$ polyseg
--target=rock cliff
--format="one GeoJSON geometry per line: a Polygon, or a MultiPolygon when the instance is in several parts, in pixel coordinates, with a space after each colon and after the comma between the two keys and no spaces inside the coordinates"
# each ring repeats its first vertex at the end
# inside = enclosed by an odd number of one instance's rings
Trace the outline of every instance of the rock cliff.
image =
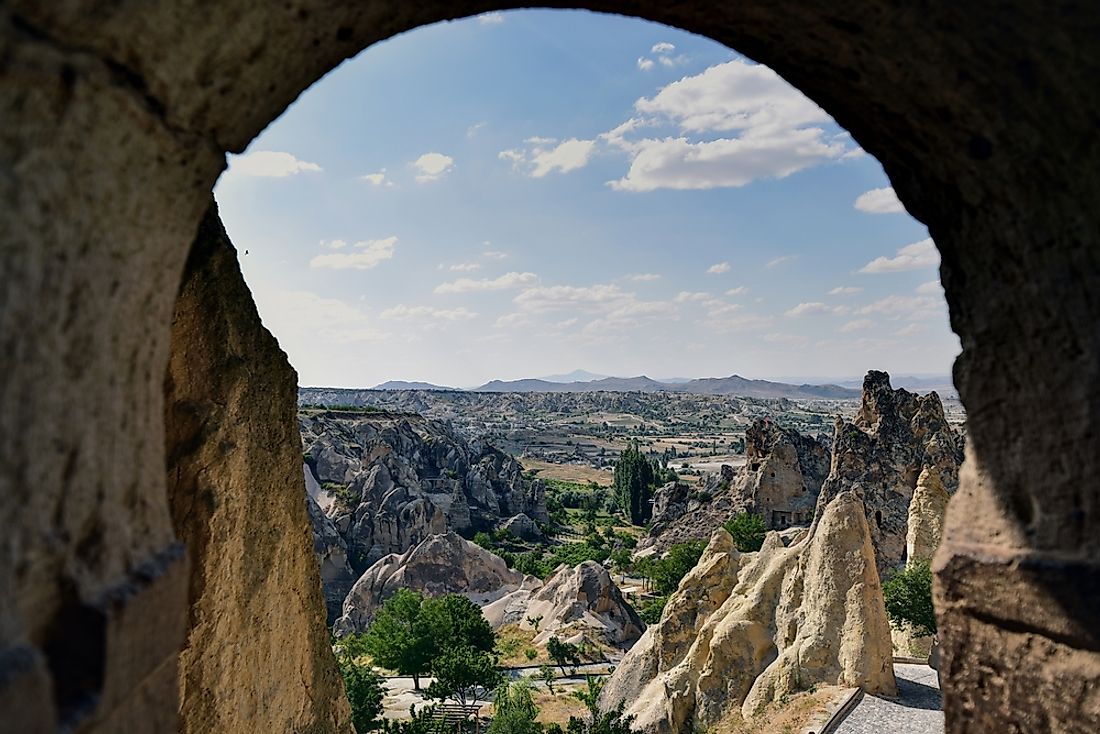
{"type": "MultiPolygon", "coordinates": [[[[452,532],[430,536],[401,555],[391,554],[375,563],[357,580],[343,603],[342,615],[335,623],[333,629],[340,636],[365,630],[377,609],[400,588],[412,589],[433,597],[451,593],[463,594],[479,605],[486,604],[520,588],[526,580],[522,573],[509,569],[501,558],[452,532]]],[[[528,584],[538,581],[529,576],[528,584]]]]}
{"type": "Polygon", "coordinates": [[[306,462],[321,490],[315,498],[344,540],[352,568],[360,573],[385,555],[404,552],[431,535],[454,530],[465,534],[492,529],[503,519],[522,514],[539,521],[548,521],[542,482],[525,478],[519,463],[510,456],[484,443],[468,442],[454,433],[446,423],[427,420],[417,415],[384,412],[304,410],[298,418],[306,462]]]}
{"type": "Polygon", "coordinates": [[[544,644],[553,636],[572,641],[585,637],[622,649],[629,648],[641,635],[646,626],[626,600],[606,569],[595,561],[588,561],[574,567],[562,566],[541,584],[530,583],[485,607],[483,613],[495,629],[513,623],[527,629],[533,628],[527,619],[540,617],[539,632],[533,640],[536,645],[544,644]]]}
{"type": "Polygon", "coordinates": [[[652,549],[661,553],[672,545],[686,540],[709,537],[713,531],[737,513],[748,512],[762,515],[770,529],[782,529],[792,525],[810,524],[820,488],[829,471],[829,452],[827,447],[815,439],[782,427],[767,419],[758,419],[746,430],[746,464],[735,471],[731,466],[723,466],[718,474],[710,477],[701,490],[693,491],[683,484],[669,483],[655,493],[653,521],[649,536],[639,546],[639,550],[652,549]]]}
{"type": "Polygon", "coordinates": [[[669,600],[659,623],[651,626],[627,654],[608,681],[600,698],[604,708],[626,701],[627,712],[637,716],[636,725],[648,734],[663,734],[707,730],[731,715],[750,719],[762,704],[817,683],[861,687],[870,692],[892,694],[895,690],[890,635],[865,511],[856,493],[845,492],[836,496],[809,530],[795,531],[803,537],[786,547],[777,533],[770,533],[760,552],[740,555],[725,530],[716,531],[698,564],[685,578],[669,600]]]}
{"type": "Polygon", "coordinates": [[[865,506],[880,573],[885,576],[905,564],[911,500],[922,476],[930,497],[941,492],[952,495],[958,487],[963,441],[945,419],[942,404],[935,391],[922,396],[901,389],[892,390],[887,372],[870,371],[864,381],[861,407],[854,421],[836,420],[830,473],[822,486],[816,513],[820,515],[835,496],[844,491],[856,491],[865,506]]]}

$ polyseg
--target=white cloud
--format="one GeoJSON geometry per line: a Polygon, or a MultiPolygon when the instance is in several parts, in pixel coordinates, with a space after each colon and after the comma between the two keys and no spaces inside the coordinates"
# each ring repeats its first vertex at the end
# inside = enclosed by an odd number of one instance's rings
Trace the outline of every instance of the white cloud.
{"type": "Polygon", "coordinates": [[[723,274],[728,272],[731,268],[730,264],[727,262],[720,262],[709,267],[707,271],[708,274],[723,274]]]}
{"type": "Polygon", "coordinates": [[[231,156],[229,160],[229,168],[225,175],[229,177],[265,177],[282,178],[304,172],[319,172],[323,169],[316,163],[300,160],[290,153],[277,151],[256,151],[237,156],[231,156]]]}
{"type": "Polygon", "coordinates": [[[673,68],[673,67],[685,64],[689,60],[687,56],[682,55],[677,57],[663,56],[659,56],[657,60],[663,66],[667,68],[673,68]]]}
{"type": "Polygon", "coordinates": [[[874,326],[874,322],[869,319],[858,319],[847,322],[838,329],[843,333],[848,333],[861,330],[865,330],[874,326]]]}
{"type": "Polygon", "coordinates": [[[804,336],[782,333],[770,333],[763,336],[764,341],[771,343],[781,344],[785,344],[793,346],[804,346],[809,342],[808,338],[804,336]]]}
{"type": "Polygon", "coordinates": [[[706,292],[694,292],[682,291],[677,294],[674,300],[678,303],[706,301],[711,298],[711,294],[706,292]]]}
{"type": "Polygon", "coordinates": [[[470,272],[475,271],[481,268],[480,263],[470,262],[465,263],[451,264],[448,269],[451,271],[464,272],[470,272]]]}
{"type": "Polygon", "coordinates": [[[368,315],[358,309],[339,300],[325,297],[306,291],[281,291],[275,292],[259,290],[256,294],[258,302],[263,311],[265,324],[275,324],[281,340],[288,339],[305,344],[315,344],[318,339],[327,344],[342,344],[360,342],[375,342],[387,340],[391,336],[377,329],[368,315]]]}
{"type": "Polygon", "coordinates": [[[907,296],[891,295],[860,308],[855,312],[861,315],[882,315],[895,319],[919,320],[934,317],[942,317],[945,310],[945,305],[942,298],[936,298],[928,296],[907,296]]]}
{"type": "MultiPolygon", "coordinates": [[[[489,259],[500,260],[504,259],[508,257],[508,253],[503,251],[491,250],[487,250],[482,253],[482,257],[489,259]]],[[[486,242],[482,244],[490,244],[486,242]]]]}
{"type": "Polygon", "coordinates": [[[917,323],[910,323],[896,333],[900,336],[911,336],[923,332],[927,330],[924,325],[917,323]]]}
{"type": "Polygon", "coordinates": [[[765,268],[772,269],[781,265],[798,259],[798,255],[785,255],[774,258],[766,263],[765,268]]]}
{"type": "Polygon", "coordinates": [[[437,181],[453,169],[454,158],[437,152],[430,152],[420,156],[412,165],[420,172],[416,175],[416,181],[422,183],[437,181]]]}
{"type": "Polygon", "coordinates": [[[581,287],[571,286],[545,286],[532,288],[522,292],[513,299],[515,304],[523,310],[531,312],[547,312],[565,308],[612,307],[623,305],[633,300],[633,294],[622,290],[619,286],[612,284],[597,284],[590,286],[581,287]]]}
{"type": "Polygon", "coordinates": [[[528,150],[513,149],[505,150],[498,153],[498,158],[511,162],[515,170],[521,170],[531,177],[540,178],[554,171],[565,173],[582,168],[587,165],[595,146],[595,140],[583,140],[571,138],[554,145],[556,140],[552,138],[534,137],[526,140],[531,146],[528,150]]]}
{"type": "Polygon", "coordinates": [[[460,278],[454,281],[441,284],[434,289],[434,293],[459,293],[504,290],[534,284],[538,279],[534,273],[526,272],[522,273],[516,272],[510,272],[493,279],[482,279],[476,280],[468,278],[460,278]]]}
{"type": "Polygon", "coordinates": [[[499,25],[505,23],[505,18],[502,12],[496,11],[498,12],[490,12],[477,16],[479,24],[484,26],[499,25]]]}
{"type": "Polygon", "coordinates": [[[916,288],[916,292],[922,294],[928,294],[933,295],[942,293],[942,286],[939,280],[934,280],[922,284],[916,288]]]}
{"type": "Polygon", "coordinates": [[[463,307],[452,309],[439,309],[428,306],[409,306],[400,304],[381,311],[380,318],[388,320],[419,321],[445,321],[449,322],[464,321],[475,318],[478,314],[463,307]]]}
{"type": "Polygon", "coordinates": [[[854,208],[862,212],[878,214],[889,213],[901,213],[906,211],[892,187],[885,187],[870,190],[860,195],[854,202],[854,208]]]}
{"type": "Polygon", "coordinates": [[[584,334],[593,334],[606,335],[610,333],[619,333],[640,327],[644,323],[669,316],[669,307],[667,303],[656,301],[639,301],[631,300],[610,310],[607,314],[588,323],[582,330],[584,334]]]}
{"type": "Polygon", "coordinates": [[[633,274],[626,276],[627,279],[636,282],[650,282],[655,281],[661,278],[661,274],[649,273],[642,273],[638,274],[633,274]]]}
{"type": "Polygon", "coordinates": [[[735,296],[744,295],[748,292],[748,288],[745,286],[740,286],[733,288],[726,291],[726,296],[735,296]]]}
{"type": "Polygon", "coordinates": [[[860,287],[844,286],[839,286],[832,289],[828,292],[828,295],[850,295],[858,293],[864,290],[860,287]]]}
{"type": "Polygon", "coordinates": [[[659,42],[651,47],[651,52],[655,54],[669,54],[675,50],[675,46],[669,42],[659,42]]]}
{"type": "MultiPolygon", "coordinates": [[[[371,269],[380,263],[393,257],[395,246],[398,240],[395,236],[379,240],[371,240],[356,242],[352,247],[357,251],[349,252],[329,253],[318,255],[311,259],[309,264],[311,268],[351,269],[364,270],[371,269]]],[[[327,244],[329,249],[342,249],[346,247],[346,243],[341,240],[336,240],[327,244]]]]}
{"type": "Polygon", "coordinates": [[[370,183],[374,186],[382,186],[391,187],[394,185],[392,181],[388,180],[385,167],[378,172],[364,175],[359,178],[370,183]]]}
{"type": "Polygon", "coordinates": [[[789,317],[799,317],[807,315],[826,312],[830,309],[826,304],[819,302],[804,302],[798,304],[785,312],[785,315],[789,317]]]}
{"type": "Polygon", "coordinates": [[[653,60],[643,57],[639,57],[637,60],[637,67],[642,71],[650,71],[655,65],[653,60]]]}
{"type": "Polygon", "coordinates": [[[471,125],[467,129],[466,134],[467,138],[474,138],[488,123],[484,121],[482,121],[471,125]]]}
{"type": "Polygon", "coordinates": [[[874,273],[897,272],[935,267],[939,265],[940,256],[931,238],[927,238],[920,241],[900,248],[894,258],[880,257],[870,262],[858,271],[861,273],[874,273]]]}

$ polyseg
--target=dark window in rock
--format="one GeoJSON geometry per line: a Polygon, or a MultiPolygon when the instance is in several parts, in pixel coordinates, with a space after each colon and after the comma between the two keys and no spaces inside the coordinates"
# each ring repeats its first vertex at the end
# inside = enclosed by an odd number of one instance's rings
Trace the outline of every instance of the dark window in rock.
{"type": "Polygon", "coordinates": [[[876,524],[880,529],[882,525],[882,515],[881,511],[875,511],[875,516],[876,524]]]}

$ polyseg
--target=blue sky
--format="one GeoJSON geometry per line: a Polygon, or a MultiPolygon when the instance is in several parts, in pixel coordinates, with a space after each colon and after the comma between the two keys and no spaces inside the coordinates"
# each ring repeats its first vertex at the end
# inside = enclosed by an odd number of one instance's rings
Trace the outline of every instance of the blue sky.
{"type": "Polygon", "coordinates": [[[461,385],[586,369],[603,374],[670,376],[856,377],[872,367],[899,373],[947,373],[960,346],[949,326],[937,270],[939,260],[925,228],[903,212],[879,164],[816,106],[769,70],[712,41],[653,23],[585,12],[529,10],[500,13],[422,28],[369,48],[319,81],[231,163],[214,191],[262,317],[289,356],[304,385],[369,386],[391,378],[461,385]]]}

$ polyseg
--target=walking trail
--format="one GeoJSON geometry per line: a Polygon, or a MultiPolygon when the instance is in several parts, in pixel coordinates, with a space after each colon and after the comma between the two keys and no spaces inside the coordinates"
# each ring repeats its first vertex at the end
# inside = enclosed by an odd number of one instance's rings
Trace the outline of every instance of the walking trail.
{"type": "Polygon", "coordinates": [[[942,709],[942,698],[935,671],[925,665],[895,664],[894,668],[899,691],[896,700],[865,695],[860,702],[848,715],[836,730],[837,734],[944,734],[944,715],[942,709]]]}

